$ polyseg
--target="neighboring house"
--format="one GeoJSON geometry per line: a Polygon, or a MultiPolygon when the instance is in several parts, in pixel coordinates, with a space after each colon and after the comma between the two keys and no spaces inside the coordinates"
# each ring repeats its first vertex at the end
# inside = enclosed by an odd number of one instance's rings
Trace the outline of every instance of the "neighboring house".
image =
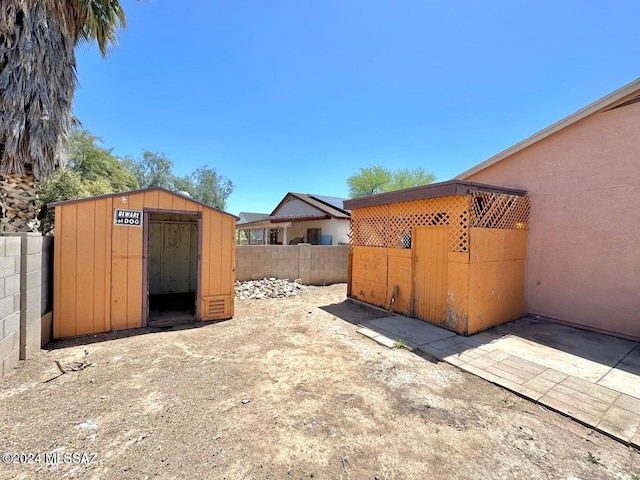
{"type": "Polygon", "coordinates": [[[528,312],[577,326],[635,339],[640,337],[640,78],[459,175],[455,179],[498,185],[527,191],[530,198],[530,213],[528,255],[526,267],[526,308],[528,312]]]}
{"type": "Polygon", "coordinates": [[[270,228],[269,215],[268,213],[262,213],[240,212],[238,221],[237,222],[237,243],[245,245],[261,245],[268,244],[268,237],[270,228]]]}
{"type": "Polygon", "coordinates": [[[343,198],[289,192],[276,207],[271,214],[240,212],[240,219],[237,223],[239,244],[286,244],[308,243],[319,245],[337,245],[349,243],[350,216],[349,211],[343,208],[343,198]]]}

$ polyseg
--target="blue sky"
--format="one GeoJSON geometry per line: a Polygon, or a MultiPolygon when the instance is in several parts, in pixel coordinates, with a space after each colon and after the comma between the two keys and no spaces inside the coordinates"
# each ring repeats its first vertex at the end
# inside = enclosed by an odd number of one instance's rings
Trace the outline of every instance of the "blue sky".
{"type": "Polygon", "coordinates": [[[119,34],[119,44],[104,61],[94,46],[81,46],[78,51],[78,84],[73,113],[117,155],[139,157],[144,149],[166,154],[178,174],[186,174],[205,163],[233,181],[235,188],[227,203],[228,212],[270,212],[288,191],[347,197],[346,179],[360,168],[379,164],[393,169],[423,167],[443,182],[638,77],[640,1],[492,0],[479,1],[427,0],[280,0],[228,1],[121,0],[128,17],[128,28],[119,34]]]}

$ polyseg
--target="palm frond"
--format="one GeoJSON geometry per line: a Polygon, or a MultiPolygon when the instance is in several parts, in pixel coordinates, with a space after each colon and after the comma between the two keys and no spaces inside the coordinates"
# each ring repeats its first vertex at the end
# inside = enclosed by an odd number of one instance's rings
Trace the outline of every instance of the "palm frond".
{"type": "Polygon", "coordinates": [[[37,180],[46,179],[56,170],[66,164],[66,147],[68,134],[73,123],[71,111],[76,81],[75,47],[80,40],[95,41],[105,56],[110,45],[115,44],[117,29],[126,25],[124,12],[118,0],[13,0],[4,3],[0,11],[0,109],[0,175],[13,174],[24,174],[26,166],[30,166],[37,180]]]}
{"type": "Polygon", "coordinates": [[[96,42],[103,56],[106,56],[109,47],[117,45],[117,31],[121,28],[126,28],[126,16],[118,0],[73,0],[80,19],[80,23],[82,27],[80,32],[81,38],[88,42],[96,42]]]}

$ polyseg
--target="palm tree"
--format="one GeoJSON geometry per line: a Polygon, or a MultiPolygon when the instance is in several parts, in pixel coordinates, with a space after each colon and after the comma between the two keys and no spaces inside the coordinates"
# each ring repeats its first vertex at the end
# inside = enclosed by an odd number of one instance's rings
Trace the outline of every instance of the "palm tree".
{"type": "Polygon", "coordinates": [[[125,14],[118,0],[1,0],[0,5],[0,204],[2,211],[0,232],[18,232],[37,231],[38,219],[37,184],[67,163],[67,136],[72,123],[71,109],[76,83],[75,47],[82,41],[96,42],[103,56],[107,54],[108,48],[115,43],[117,30],[125,27],[125,14]]]}

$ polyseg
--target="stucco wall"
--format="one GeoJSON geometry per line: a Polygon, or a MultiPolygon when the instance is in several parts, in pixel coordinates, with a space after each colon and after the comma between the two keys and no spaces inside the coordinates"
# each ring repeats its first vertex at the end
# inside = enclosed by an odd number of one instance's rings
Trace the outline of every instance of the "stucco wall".
{"type": "Polygon", "coordinates": [[[597,330],[640,339],[640,255],[637,250],[640,232],[640,102],[624,107],[593,115],[465,179],[473,181],[528,190],[531,202],[526,280],[526,307],[528,312],[597,330]]]}

